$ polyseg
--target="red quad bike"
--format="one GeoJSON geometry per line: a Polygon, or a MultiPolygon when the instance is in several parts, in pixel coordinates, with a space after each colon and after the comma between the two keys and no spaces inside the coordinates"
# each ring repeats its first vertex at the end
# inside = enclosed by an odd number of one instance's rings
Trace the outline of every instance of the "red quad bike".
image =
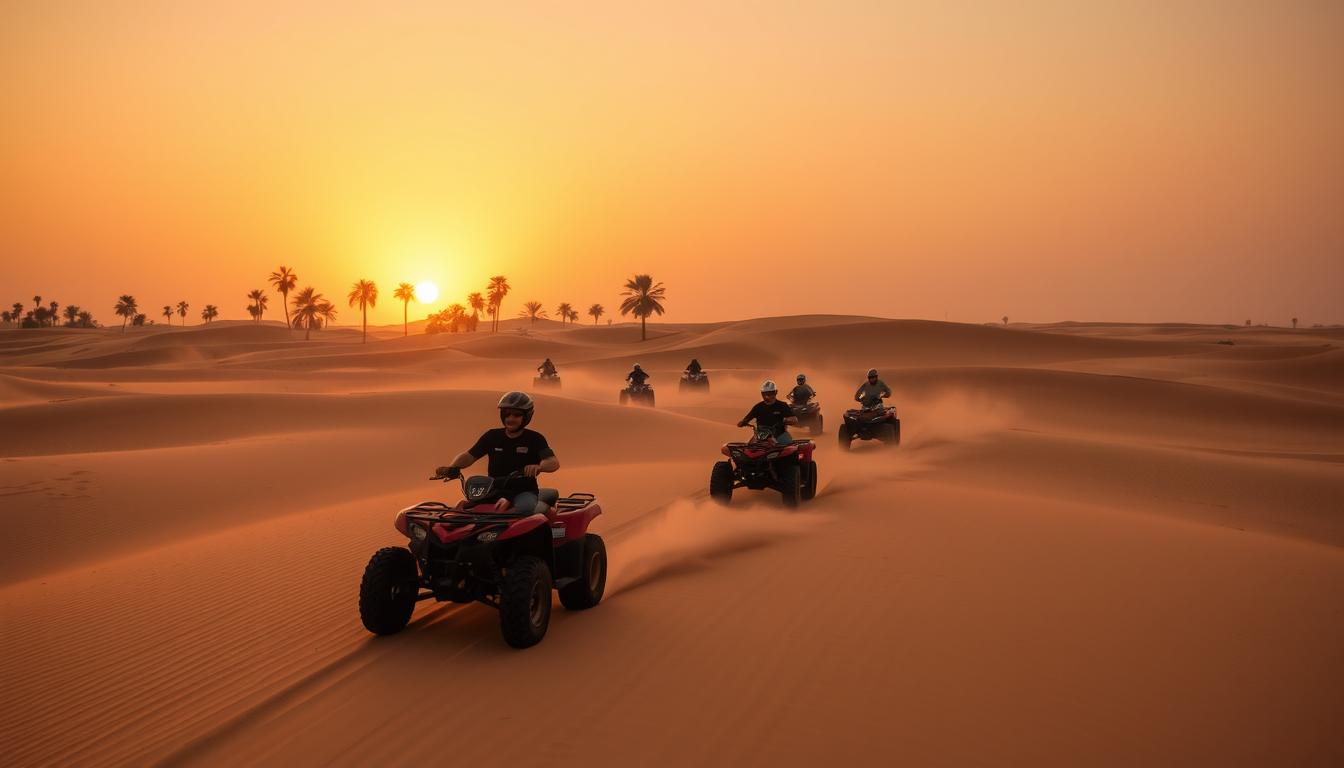
{"type": "Polygon", "coordinates": [[[887,447],[894,448],[900,444],[900,423],[895,406],[884,406],[879,403],[874,406],[846,410],[843,423],[838,431],[839,447],[843,450],[850,450],[852,441],[856,439],[867,440],[877,440],[887,447]]]}
{"type": "Polygon", "coordinates": [[[812,441],[804,439],[781,445],[776,442],[772,427],[754,427],[753,437],[748,442],[728,442],[720,450],[730,460],[715,462],[711,472],[709,490],[711,498],[723,504],[730,503],[734,488],[758,490],[770,489],[780,491],[785,507],[796,507],[801,500],[811,500],[816,494],[818,473],[812,454],[815,446],[812,441]]]}
{"type": "Polygon", "coordinates": [[[798,421],[800,427],[806,426],[809,430],[809,434],[818,434],[823,432],[823,419],[818,401],[813,400],[803,404],[794,404],[790,406],[793,414],[798,421]]]}
{"type": "Polygon", "coordinates": [[[653,407],[655,403],[654,389],[651,385],[645,384],[638,385],[631,383],[619,393],[619,401],[621,405],[626,405],[630,404],[639,405],[645,405],[649,407],[653,407]]]}
{"type": "Polygon", "coordinates": [[[540,374],[534,378],[534,387],[539,388],[544,388],[548,387],[557,389],[561,388],[561,379],[558,373],[540,374]]]}
{"type": "Polygon", "coordinates": [[[697,373],[683,372],[679,382],[679,392],[696,391],[708,392],[710,387],[709,378],[707,372],[703,372],[697,373]]]}
{"type": "MultiPolygon", "coordinates": [[[[511,647],[526,648],[541,642],[548,628],[553,589],[558,590],[562,606],[573,611],[596,607],[605,592],[607,560],[603,539],[587,530],[592,520],[603,512],[591,493],[574,493],[562,498],[556,489],[541,488],[535,509],[497,511],[494,506],[508,482],[521,476],[515,473],[505,478],[477,476],[462,480],[464,500],[453,506],[430,500],[402,510],[395,516],[395,529],[408,538],[408,545],[381,548],[369,560],[360,585],[359,608],[364,627],[378,635],[394,634],[407,626],[417,601],[431,599],[461,603],[481,602],[498,609],[502,636],[511,647]]],[[[431,480],[452,480],[438,474],[431,480]]]]}

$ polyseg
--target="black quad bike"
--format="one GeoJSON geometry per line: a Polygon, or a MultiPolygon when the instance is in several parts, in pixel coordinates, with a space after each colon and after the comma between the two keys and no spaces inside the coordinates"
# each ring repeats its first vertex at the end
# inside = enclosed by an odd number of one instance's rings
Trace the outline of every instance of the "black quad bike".
{"type": "Polygon", "coordinates": [[[800,427],[807,427],[812,435],[823,433],[823,419],[819,402],[814,399],[806,403],[790,405],[792,412],[800,427]]]}
{"type": "Polygon", "coordinates": [[[796,507],[801,501],[813,499],[816,493],[818,474],[812,455],[815,446],[812,441],[804,439],[782,444],[776,441],[775,430],[770,427],[757,426],[753,428],[753,436],[748,442],[730,442],[723,445],[721,451],[729,460],[716,462],[711,471],[709,490],[711,498],[723,504],[730,503],[735,488],[747,488],[753,490],[774,490],[780,492],[785,506],[796,507]]]}
{"type": "MultiPolygon", "coordinates": [[[[496,510],[495,505],[511,481],[521,477],[517,472],[504,478],[477,476],[462,480],[463,500],[454,506],[430,500],[402,510],[395,517],[394,528],[409,539],[407,545],[380,548],[368,562],[360,585],[359,610],[364,627],[378,635],[394,634],[407,626],[417,601],[428,599],[465,603],[480,602],[498,609],[502,636],[510,646],[526,649],[544,638],[550,619],[553,589],[558,591],[562,606],[573,611],[596,607],[605,592],[607,560],[603,539],[587,530],[592,520],[603,512],[592,494],[574,493],[562,498],[555,489],[541,488],[536,508],[496,510]]],[[[432,480],[462,479],[459,471],[435,475],[432,480]]]]}
{"type": "Polygon", "coordinates": [[[702,371],[698,373],[683,372],[679,384],[679,392],[708,392],[710,388],[709,378],[707,373],[702,371]]]}
{"type": "Polygon", "coordinates": [[[900,424],[896,407],[878,405],[846,410],[844,417],[844,422],[838,430],[839,447],[843,450],[850,450],[852,440],[877,440],[886,447],[894,448],[900,444],[900,424]]]}
{"type": "Polygon", "coordinates": [[[561,379],[558,373],[542,373],[534,378],[534,387],[539,388],[553,388],[557,389],[561,388],[561,379]]]}
{"type": "Polygon", "coordinates": [[[655,403],[654,389],[650,384],[631,384],[619,392],[619,401],[621,405],[642,405],[653,407],[655,403]]]}

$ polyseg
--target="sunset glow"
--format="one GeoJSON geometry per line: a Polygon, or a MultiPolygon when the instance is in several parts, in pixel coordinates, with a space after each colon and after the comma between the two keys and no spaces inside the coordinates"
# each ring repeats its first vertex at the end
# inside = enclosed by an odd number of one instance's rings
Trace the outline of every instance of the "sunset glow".
{"type": "Polygon", "coordinates": [[[439,299],[439,290],[435,283],[427,281],[423,281],[415,284],[415,293],[416,301],[422,304],[433,304],[439,299]]]}

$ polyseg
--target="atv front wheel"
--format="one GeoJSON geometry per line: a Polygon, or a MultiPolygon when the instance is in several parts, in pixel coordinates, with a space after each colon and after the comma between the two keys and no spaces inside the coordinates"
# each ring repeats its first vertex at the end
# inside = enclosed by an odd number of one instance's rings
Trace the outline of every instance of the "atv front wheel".
{"type": "Polygon", "coordinates": [[[901,424],[899,418],[892,421],[893,437],[892,447],[896,447],[900,445],[901,439],[901,424]]]}
{"type": "Polygon", "coordinates": [[[821,413],[817,413],[815,420],[811,427],[811,434],[819,434],[823,433],[823,417],[821,413]]]}
{"type": "Polygon", "coordinates": [[[585,535],[581,560],[581,573],[578,579],[559,590],[560,601],[567,610],[583,610],[596,606],[601,600],[604,593],[607,573],[607,558],[604,542],[600,536],[590,533],[585,535]]]}
{"type": "Polygon", "coordinates": [[[549,568],[540,558],[528,555],[520,555],[509,563],[500,594],[500,622],[503,638],[510,646],[521,649],[533,646],[543,639],[548,627],[551,608],[552,579],[549,568]]]}
{"type": "Polygon", "coordinates": [[[853,438],[848,424],[843,424],[838,431],[838,443],[841,450],[845,451],[849,451],[851,447],[851,443],[853,438]]]}
{"type": "Polygon", "coordinates": [[[731,462],[725,461],[715,462],[712,470],[709,485],[709,492],[712,499],[722,504],[728,504],[731,500],[734,483],[733,471],[731,462]]]}
{"type": "Polygon", "coordinates": [[[370,632],[380,635],[396,634],[407,625],[413,612],[419,587],[417,566],[413,554],[404,547],[386,547],[377,551],[371,558],[365,569],[360,585],[359,608],[362,623],[370,632]]]}
{"type": "Polygon", "coordinates": [[[793,508],[799,506],[801,489],[800,476],[800,468],[797,462],[789,461],[778,467],[778,474],[780,483],[782,500],[785,507],[793,508]]]}
{"type": "Polygon", "coordinates": [[[801,481],[800,498],[803,500],[810,500],[814,498],[817,490],[818,474],[817,466],[814,460],[801,464],[801,481]]]}

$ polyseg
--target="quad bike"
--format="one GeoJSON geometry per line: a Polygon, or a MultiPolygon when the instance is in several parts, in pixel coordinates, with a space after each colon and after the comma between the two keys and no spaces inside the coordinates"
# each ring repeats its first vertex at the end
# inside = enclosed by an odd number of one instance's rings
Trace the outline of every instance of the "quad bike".
{"type": "Polygon", "coordinates": [[[698,373],[683,372],[679,384],[679,392],[693,391],[698,390],[708,392],[710,387],[709,378],[707,373],[702,371],[698,373]]]}
{"type": "Polygon", "coordinates": [[[900,424],[896,407],[878,404],[847,410],[844,416],[844,422],[838,430],[839,447],[843,450],[849,450],[854,439],[868,440],[877,440],[887,447],[895,448],[900,442],[900,424]]]}
{"type": "Polygon", "coordinates": [[[800,427],[805,426],[809,428],[809,434],[818,434],[823,432],[823,417],[821,413],[819,402],[813,400],[806,403],[791,405],[792,412],[800,427]]]}
{"type": "Polygon", "coordinates": [[[464,480],[459,472],[435,475],[431,480],[461,479],[464,499],[454,506],[430,500],[399,511],[393,523],[397,531],[408,537],[408,545],[380,548],[368,562],[360,585],[359,608],[364,627],[378,635],[394,634],[407,626],[417,601],[431,599],[461,603],[481,602],[498,609],[502,636],[511,647],[526,648],[541,642],[549,626],[552,589],[558,590],[562,606],[573,611],[595,607],[602,599],[606,582],[607,559],[603,539],[587,530],[592,520],[603,512],[591,493],[574,493],[562,498],[555,489],[541,488],[536,508],[497,510],[495,506],[509,482],[522,476],[518,472],[501,479],[477,475],[464,480]]]}
{"type": "Polygon", "coordinates": [[[774,429],[767,426],[755,426],[751,440],[744,442],[730,442],[723,445],[721,451],[729,460],[716,462],[711,471],[709,490],[711,498],[723,504],[730,503],[734,488],[758,490],[772,489],[780,492],[785,506],[796,507],[800,501],[812,499],[816,495],[818,472],[812,456],[814,442],[805,439],[783,444],[777,443],[774,429]]]}
{"type": "Polygon", "coordinates": [[[642,404],[652,408],[655,403],[654,389],[651,385],[645,384],[637,384],[631,383],[619,393],[619,400],[621,405],[633,404],[637,405],[642,404]]]}
{"type": "Polygon", "coordinates": [[[534,387],[539,388],[551,387],[552,388],[561,388],[561,379],[558,372],[548,374],[544,373],[534,377],[534,387]]]}

